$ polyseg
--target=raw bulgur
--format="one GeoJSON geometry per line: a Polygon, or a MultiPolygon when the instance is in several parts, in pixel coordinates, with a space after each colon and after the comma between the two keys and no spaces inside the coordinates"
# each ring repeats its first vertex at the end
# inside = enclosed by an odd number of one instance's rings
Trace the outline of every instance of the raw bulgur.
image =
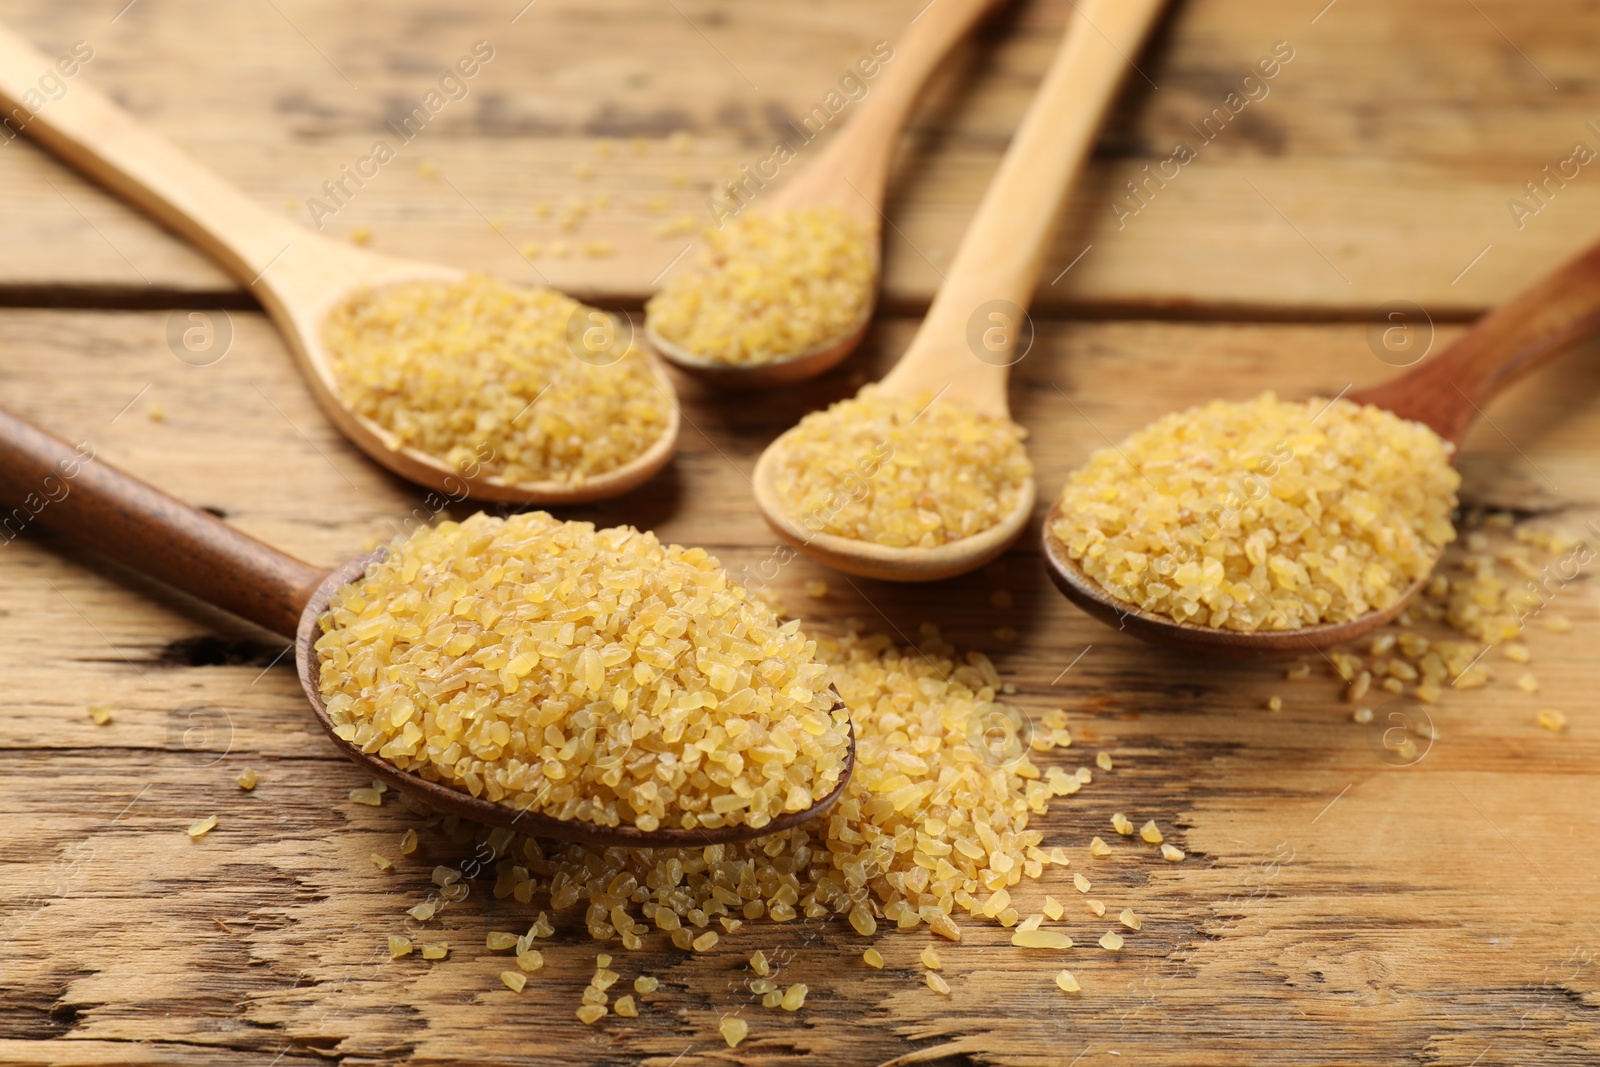
{"type": "Polygon", "coordinates": [[[330,311],[323,328],[338,391],[348,406],[392,433],[400,445],[415,448],[459,470],[495,476],[509,483],[553,481],[571,485],[625,466],[651,448],[669,428],[674,400],[650,357],[637,343],[619,357],[578,358],[568,334],[575,319],[587,329],[590,309],[552,290],[514,287],[483,275],[454,282],[413,282],[378,291],[361,291],[330,311]]]}
{"type": "Polygon", "coordinates": [[[806,416],[777,442],[773,487],[784,511],[812,531],[894,547],[934,547],[981,533],[996,525],[1017,508],[1033,472],[1022,443],[1027,431],[1013,422],[979,413],[961,403],[930,396],[888,396],[871,384],[856,396],[806,416]]]}
{"type": "Polygon", "coordinates": [[[835,708],[826,665],[814,660],[815,644],[748,595],[704,550],[662,545],[651,533],[558,521],[542,512],[503,519],[478,514],[462,523],[444,522],[395,540],[386,556],[331,598],[317,643],[322,694],[338,735],[406,770],[492,801],[569,820],[642,829],[764,825],[779,814],[805,809],[835,789],[848,746],[847,711],[835,708]]]}
{"type": "Polygon", "coordinates": [[[1187,623],[1243,631],[1293,629],[1348,620],[1394,605],[1415,581],[1428,575],[1442,547],[1456,537],[1450,519],[1460,478],[1449,462],[1453,447],[1421,423],[1402,420],[1388,411],[1339,399],[1287,403],[1268,392],[1250,402],[1217,402],[1163,417],[1114,448],[1099,449],[1067,482],[1050,535],[1108,592],[1147,611],[1187,623]]]}
{"type": "Polygon", "coordinates": [[[838,208],[808,208],[742,216],[706,233],[701,251],[687,269],[672,278],[647,305],[648,324],[658,335],[706,360],[732,365],[754,365],[796,355],[840,339],[861,325],[871,309],[875,276],[873,234],[858,220],[838,208]]]}

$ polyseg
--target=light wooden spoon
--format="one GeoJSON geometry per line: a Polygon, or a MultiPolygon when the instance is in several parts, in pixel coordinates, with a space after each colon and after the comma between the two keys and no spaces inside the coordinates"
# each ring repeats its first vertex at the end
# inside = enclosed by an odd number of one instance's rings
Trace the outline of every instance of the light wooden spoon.
{"type": "MultiPolygon", "coordinates": [[[[680,422],[672,385],[657,364],[655,382],[669,402],[671,416],[662,437],[643,454],[621,468],[573,483],[554,481],[513,483],[475,471],[471,477],[439,458],[404,445],[386,428],[347,407],[339,393],[321,328],[328,311],[359,291],[418,281],[458,281],[465,273],[454,267],[375,254],[316,234],[261,206],[85,84],[74,79],[65,94],[19,124],[43,146],[199,246],[261,301],[287,341],[316,399],[338,428],[376,461],[408,479],[458,498],[461,492],[478,499],[542,505],[571,504],[607,498],[637,487],[671,461],[680,422]]],[[[13,117],[30,115],[23,99],[52,63],[9,30],[0,26],[0,99],[13,117]]]]}
{"type": "MultiPolygon", "coordinates": [[[[757,214],[809,208],[837,208],[865,228],[874,258],[871,289],[875,299],[878,285],[883,207],[891,161],[917,99],[932,73],[997,0],[937,0],[923,8],[875,81],[866,81],[867,95],[846,114],[845,125],[792,179],[770,192],[755,190],[746,212],[757,214]]],[[[821,374],[846,358],[857,347],[871,317],[870,302],[860,319],[841,336],[805,350],[756,364],[731,364],[704,357],[660,335],[647,315],[645,332],[650,344],[665,358],[692,375],[721,388],[763,388],[799,381],[821,374]]]]}
{"type": "Polygon", "coordinates": [[[689,830],[674,828],[645,832],[629,826],[607,827],[515,809],[409,773],[335,735],[321,696],[315,641],[321,636],[320,620],[333,593],[360,576],[385,550],[364,554],[333,570],[312,566],[254,539],[202,511],[193,508],[79,450],[10,413],[0,410],[0,505],[24,513],[36,524],[280,635],[294,639],[299,677],[317,719],[341,752],[370,775],[420,799],[435,810],[487,825],[508,827],[533,836],[626,847],[692,847],[750,839],[787,829],[825,812],[844,791],[854,767],[855,740],[852,732],[838,787],[810,808],[778,817],[762,828],[742,826],[689,830]]]}
{"type": "MultiPolygon", "coordinates": [[[[1026,355],[1033,329],[1026,312],[1067,191],[1088,152],[1116,88],[1163,7],[1163,0],[1082,0],[1076,6],[1056,56],[986,192],[925,319],[904,355],[879,386],[885,396],[935,397],[941,402],[964,404],[982,414],[1009,420],[1007,389],[1010,367],[1026,355]]],[[[1031,478],[1013,511],[987,531],[933,548],[897,548],[814,531],[782,507],[773,483],[787,434],[774,441],[763,453],[753,478],[757,503],[780,538],[832,568],[867,577],[905,581],[935,580],[970,571],[997,557],[1020,535],[1032,512],[1036,492],[1031,478]]]]}
{"type": "MultiPolygon", "coordinates": [[[[1459,449],[1468,429],[1497,394],[1580,339],[1600,333],[1600,244],[1596,244],[1485,316],[1441,352],[1385,383],[1348,394],[1351,401],[1386,409],[1401,417],[1422,422],[1459,449]]],[[[1073,560],[1049,530],[1059,516],[1059,501],[1050,509],[1043,532],[1044,557],[1050,576],[1065,595],[1094,618],[1148,642],[1212,656],[1237,659],[1286,657],[1356,639],[1394,620],[1423,588],[1428,578],[1418,579],[1393,606],[1346,622],[1283,630],[1238,632],[1185,623],[1145,611],[1108,593],[1073,560]]]]}

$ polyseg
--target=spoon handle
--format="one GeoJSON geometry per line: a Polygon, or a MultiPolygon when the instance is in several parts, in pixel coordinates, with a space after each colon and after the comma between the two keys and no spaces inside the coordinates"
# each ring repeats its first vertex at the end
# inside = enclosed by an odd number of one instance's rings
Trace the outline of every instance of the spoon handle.
{"type": "Polygon", "coordinates": [[[327,571],[315,568],[250,537],[202,511],[193,508],[108,465],[86,441],[75,447],[0,409],[0,544],[10,541],[32,525],[47,529],[279,634],[294,637],[302,613],[327,571]]]}
{"type": "Polygon", "coordinates": [[[235,277],[252,284],[290,242],[311,243],[311,235],[243,194],[168,141],[146,129],[121,108],[83,82],[81,73],[63,79],[56,61],[40,53],[9,29],[0,25],[0,100],[7,114],[0,138],[8,142],[19,131],[28,133],[50,151],[164,223],[214,257],[235,277]],[[56,98],[44,97],[39,88],[42,77],[64,87],[56,98]]]}
{"type": "Polygon", "coordinates": [[[1350,395],[1351,400],[1383,407],[1403,417],[1423,422],[1449,441],[1459,444],[1480,411],[1499,392],[1575,342],[1600,331],[1600,246],[1598,242],[1481,318],[1444,351],[1397,378],[1350,395]]]}
{"type": "MultiPolygon", "coordinates": [[[[930,76],[986,12],[1005,0],[935,0],[920,9],[899,42],[880,42],[845,76],[855,76],[856,85],[867,94],[854,106],[854,116],[845,111],[845,126],[831,138],[808,166],[781,188],[774,205],[834,206],[858,216],[878,229],[890,165],[911,111],[930,76]],[[881,70],[875,80],[866,75],[875,68],[881,70]]],[[[815,110],[802,116],[795,134],[812,137],[823,129],[811,130],[815,110]]]]}
{"type": "Polygon", "coordinates": [[[1163,6],[1165,0],[1078,0],[1054,59],[982,199],[924,321],[907,352],[885,380],[885,387],[900,392],[943,388],[983,412],[1006,415],[1006,381],[1025,314],[1068,189],[1089,150],[1106,109],[1163,6]]]}

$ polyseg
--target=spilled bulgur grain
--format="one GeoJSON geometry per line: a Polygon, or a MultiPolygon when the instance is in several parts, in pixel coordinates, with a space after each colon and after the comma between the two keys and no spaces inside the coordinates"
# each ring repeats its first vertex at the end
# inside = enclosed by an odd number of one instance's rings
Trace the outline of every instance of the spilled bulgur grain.
{"type": "Polygon", "coordinates": [[[91,719],[96,725],[104,726],[110,724],[112,720],[112,708],[108,705],[96,704],[88,706],[88,712],[91,719]]]}
{"type": "Polygon", "coordinates": [[[185,832],[192,839],[198,839],[208,833],[218,825],[218,817],[213,814],[190,825],[185,832]]]}
{"type": "Polygon", "coordinates": [[[719,1029],[728,1047],[732,1048],[737,1046],[748,1034],[748,1023],[738,1017],[728,1017],[721,1022],[719,1029]]]}
{"type": "MultiPolygon", "coordinates": [[[[1030,814],[1044,812],[1051,792],[1025,754],[998,764],[969,741],[969,723],[988,712],[999,695],[1000,677],[987,657],[970,652],[960,661],[930,626],[930,635],[917,649],[900,649],[881,636],[818,640],[817,651],[852,714],[857,741],[857,769],[836,806],[823,818],[748,843],[637,851],[541,840],[483,828],[472,831],[496,856],[494,896],[526,902],[546,893],[555,910],[587,902],[585,924],[591,936],[637,949],[652,927],[670,932],[673,943],[687,953],[707,926],[726,916],[780,922],[848,915],[857,908],[902,930],[923,926],[953,942],[962,936],[950,913],[985,914],[985,904],[998,904],[989,917],[1018,922],[1005,888],[1043,871],[1042,831],[1026,829],[1030,814]]],[[[772,965],[758,952],[750,965],[759,974],[772,965]]]]}
{"type": "Polygon", "coordinates": [[[1027,431],[1013,422],[978,413],[961,403],[928,396],[888,396],[871,384],[855,396],[808,415],[775,444],[773,486],[783,511],[812,531],[894,547],[934,547],[975,535],[1000,523],[1020,505],[1033,471],[1022,443],[1027,431]]]}
{"type": "Polygon", "coordinates": [[[401,445],[418,449],[461,471],[486,473],[512,483],[551,481],[573,484],[615,470],[638,458],[661,438],[670,425],[673,398],[650,357],[637,343],[619,357],[579,358],[568,335],[576,316],[580,330],[590,328],[588,313],[577,301],[549,290],[514,287],[483,275],[456,282],[413,282],[378,291],[361,291],[331,311],[323,327],[338,391],[349,407],[391,432],[401,445]]]}
{"type": "Polygon", "coordinates": [[[815,661],[813,641],[751,597],[703,550],[662,545],[651,533],[555,520],[542,512],[497,519],[480,513],[462,523],[444,522],[395,540],[385,557],[332,596],[317,644],[322,695],[338,736],[414,774],[511,807],[605,826],[672,827],[763,826],[778,815],[807,808],[835,789],[848,746],[848,711],[834,708],[826,664],[815,661]]]}
{"type": "Polygon", "coordinates": [[[1460,478],[1449,462],[1453,447],[1424,425],[1345,400],[1285,402],[1268,392],[1250,402],[1214,402],[1164,417],[1117,446],[1099,450],[1068,479],[1051,535],[1106,591],[1147,611],[1190,624],[1243,631],[1292,629],[1345,621],[1394,605],[1412,584],[1429,573],[1442,547],[1455,538],[1451,515],[1460,478]]]}
{"type": "Polygon", "coordinates": [[[808,208],[742,216],[705,233],[704,245],[689,268],[674,276],[647,304],[648,323],[658,335],[706,360],[732,365],[756,365],[803,353],[846,337],[864,322],[871,309],[875,279],[874,234],[858,220],[838,208],[808,208]]]}

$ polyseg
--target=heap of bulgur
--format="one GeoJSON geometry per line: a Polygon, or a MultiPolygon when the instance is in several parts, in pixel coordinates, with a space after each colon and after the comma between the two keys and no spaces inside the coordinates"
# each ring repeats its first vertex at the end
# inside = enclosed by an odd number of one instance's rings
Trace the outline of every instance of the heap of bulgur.
{"type": "Polygon", "coordinates": [[[605,529],[531,512],[500,520],[480,513],[460,524],[446,521],[395,540],[384,557],[331,598],[317,643],[322,697],[339,736],[401,768],[488,800],[562,819],[645,830],[767,824],[777,815],[806,809],[834,791],[848,750],[848,711],[836,709],[825,666],[796,622],[781,623],[768,605],[753,600],[705,550],[662,545],[653,535],[625,527],[605,529]]]}
{"type": "Polygon", "coordinates": [[[1340,400],[1280,401],[1270,392],[1247,402],[1218,402],[1165,416],[1117,446],[1098,450],[1068,479],[1050,535],[1109,593],[1146,610],[1184,623],[1242,631],[1285,630],[1350,620],[1392,606],[1414,582],[1428,575],[1444,545],[1456,537],[1451,518],[1460,479],[1450,462],[1453,446],[1425,426],[1378,408],[1340,400]]]}
{"type": "Polygon", "coordinates": [[[674,397],[641,345],[634,344],[624,353],[579,356],[571,337],[587,328],[595,311],[555,291],[512,286],[486,276],[472,276],[455,283],[420,281],[356,294],[330,311],[323,329],[340,397],[354,410],[392,433],[400,445],[414,448],[475,476],[480,472],[513,483],[545,482],[578,483],[628,465],[657,443],[670,426],[674,397]]]}
{"type": "Polygon", "coordinates": [[[671,279],[647,305],[648,324],[660,336],[706,360],[733,365],[753,365],[797,355],[844,337],[863,322],[871,308],[875,275],[873,236],[862,222],[838,208],[808,208],[743,215],[706,234],[704,247],[689,268],[671,279]]]}

